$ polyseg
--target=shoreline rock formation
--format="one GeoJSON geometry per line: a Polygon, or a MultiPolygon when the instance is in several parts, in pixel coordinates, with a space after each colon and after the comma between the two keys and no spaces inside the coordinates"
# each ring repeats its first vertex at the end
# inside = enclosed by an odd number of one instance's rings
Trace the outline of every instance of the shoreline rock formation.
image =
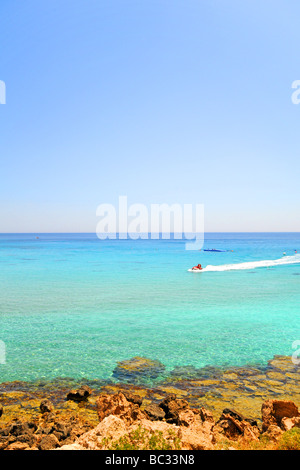
{"type": "Polygon", "coordinates": [[[100,426],[96,433],[104,439],[103,448],[127,447],[134,448],[159,446],[177,448],[183,445],[193,448],[221,448],[246,446],[275,448],[282,445],[281,440],[287,438],[286,446],[293,448],[300,438],[297,434],[300,424],[299,406],[300,402],[299,382],[300,378],[300,368],[293,364],[290,357],[276,356],[264,366],[251,366],[220,368],[208,366],[197,369],[191,366],[181,366],[168,373],[160,362],[141,357],[137,357],[118,363],[112,379],[91,379],[57,378],[50,380],[40,379],[33,382],[9,382],[0,384],[0,449],[58,449],[68,445],[81,446],[78,442],[82,435],[91,432],[100,426]],[[112,429],[119,419],[119,426],[124,432],[121,437],[113,436],[110,430],[106,436],[105,429],[112,429]]]}
{"type": "MultiPolygon", "coordinates": [[[[136,395],[120,391],[116,393],[99,395],[96,402],[99,424],[93,425],[75,414],[65,414],[55,410],[51,402],[44,400],[40,405],[40,415],[33,421],[15,420],[3,426],[0,420],[0,450],[108,450],[127,449],[140,450],[144,449],[195,450],[235,449],[241,446],[252,448],[258,445],[262,437],[267,438],[269,442],[276,444],[287,431],[300,428],[300,413],[297,406],[292,401],[268,400],[263,403],[261,408],[262,418],[262,427],[254,420],[245,417],[235,410],[226,407],[219,419],[215,419],[210,411],[203,407],[199,408],[192,408],[186,400],[177,398],[175,394],[170,394],[158,404],[143,405],[142,400],[136,395]]],[[[72,395],[78,403],[78,391],[73,390],[72,395]]],[[[5,416],[5,406],[1,413],[5,416]]],[[[77,406],[82,406],[81,400],[77,406]]]]}

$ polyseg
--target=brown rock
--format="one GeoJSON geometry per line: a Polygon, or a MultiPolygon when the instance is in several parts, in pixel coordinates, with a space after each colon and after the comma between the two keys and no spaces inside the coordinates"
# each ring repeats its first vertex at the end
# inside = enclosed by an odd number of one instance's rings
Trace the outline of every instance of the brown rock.
{"type": "Polygon", "coordinates": [[[178,412],[180,428],[180,437],[183,448],[191,450],[208,450],[213,449],[213,438],[212,429],[215,423],[211,414],[203,408],[201,410],[184,408],[178,412]]]}
{"type": "Polygon", "coordinates": [[[67,400],[70,400],[78,402],[87,400],[87,399],[91,394],[92,391],[91,390],[89,387],[85,385],[86,386],[81,386],[79,389],[75,390],[71,390],[67,395],[67,400]]]}
{"type": "Polygon", "coordinates": [[[126,420],[130,421],[143,418],[144,414],[140,409],[138,405],[130,402],[126,399],[123,393],[119,392],[119,393],[112,395],[105,394],[100,396],[97,401],[97,411],[100,422],[107,416],[114,415],[126,420]]]}
{"type": "Polygon", "coordinates": [[[41,450],[49,450],[57,448],[60,445],[58,440],[56,436],[52,434],[51,434],[43,437],[42,438],[38,445],[38,449],[41,450]]]}
{"type": "Polygon", "coordinates": [[[183,426],[188,427],[192,425],[197,421],[202,422],[199,411],[197,413],[190,409],[184,409],[179,411],[178,412],[178,418],[177,422],[178,426],[183,426]]]}
{"type": "Polygon", "coordinates": [[[8,429],[8,433],[14,436],[18,437],[22,435],[28,434],[32,434],[33,430],[30,424],[26,422],[15,422],[11,424],[11,425],[8,429]]]}
{"type": "Polygon", "coordinates": [[[0,430],[0,437],[4,437],[8,436],[10,432],[11,426],[7,426],[1,429],[0,430]]]}
{"type": "Polygon", "coordinates": [[[147,406],[146,406],[144,410],[150,420],[156,421],[157,420],[163,420],[165,417],[165,413],[162,408],[155,404],[151,404],[147,406]]]}
{"type": "Polygon", "coordinates": [[[264,433],[264,436],[266,436],[271,440],[276,442],[280,438],[284,431],[278,426],[273,424],[271,424],[264,433]]]}
{"type": "Polygon", "coordinates": [[[70,427],[66,426],[64,423],[58,422],[53,425],[53,433],[57,438],[59,441],[67,439],[70,435],[70,431],[71,431],[70,427]]]}
{"type": "Polygon", "coordinates": [[[187,408],[178,412],[178,423],[181,427],[183,426],[191,428],[195,428],[200,429],[202,434],[210,435],[215,424],[214,418],[210,412],[204,408],[198,409],[191,409],[187,408]]]}
{"type": "Polygon", "coordinates": [[[286,417],[281,420],[281,428],[285,431],[287,431],[295,427],[300,428],[300,417],[288,418],[286,417]]]}
{"type": "Polygon", "coordinates": [[[213,429],[213,433],[214,435],[215,441],[222,439],[222,436],[228,437],[226,438],[233,440],[237,439],[241,434],[241,433],[234,423],[233,423],[229,420],[221,420],[216,423],[216,424],[213,429]]]}
{"type": "Polygon", "coordinates": [[[122,394],[126,397],[127,401],[140,406],[142,405],[142,402],[143,400],[139,395],[131,393],[130,391],[125,390],[121,392],[124,393],[122,394]]]}
{"type": "Polygon", "coordinates": [[[44,400],[42,400],[40,404],[40,409],[42,413],[48,413],[53,411],[54,407],[51,401],[50,401],[46,399],[44,400]]]}
{"type": "Polygon", "coordinates": [[[200,415],[203,422],[209,422],[213,424],[215,423],[215,421],[211,412],[206,409],[202,407],[200,410],[200,415]]]}
{"type": "Polygon", "coordinates": [[[166,420],[168,423],[179,424],[180,420],[179,416],[179,412],[189,408],[189,405],[187,401],[182,399],[177,399],[175,394],[169,394],[159,405],[159,407],[164,411],[166,416],[166,420]]]}
{"type": "Polygon", "coordinates": [[[159,433],[161,438],[172,445],[173,440],[181,441],[180,447],[184,450],[209,450],[213,449],[212,440],[212,436],[204,431],[201,425],[185,428],[179,428],[178,426],[161,421],[151,421],[147,419],[142,419],[129,424],[124,420],[116,416],[111,415],[103,419],[97,427],[83,435],[74,444],[63,446],[58,450],[80,450],[84,449],[91,450],[106,449],[111,445],[112,441],[117,441],[122,437],[140,429],[144,430],[150,434],[159,433]]]}
{"type": "Polygon", "coordinates": [[[244,419],[244,418],[241,414],[234,410],[227,408],[225,408],[222,414],[225,415],[229,415],[233,417],[234,418],[239,421],[243,421],[244,419]]]}
{"type": "Polygon", "coordinates": [[[30,450],[30,446],[29,448],[28,444],[20,442],[19,443],[18,441],[11,444],[6,447],[6,450],[18,450],[16,451],[25,450],[30,450]]]}
{"type": "Polygon", "coordinates": [[[3,430],[3,435],[9,437],[5,443],[5,439],[3,439],[2,448],[7,448],[11,444],[17,442],[25,444],[31,447],[36,443],[36,437],[34,433],[37,427],[34,423],[30,422],[24,422],[16,421],[9,426],[3,430]]]}
{"type": "Polygon", "coordinates": [[[258,440],[259,435],[260,431],[255,421],[253,425],[239,414],[233,410],[225,409],[222,414],[219,420],[214,427],[213,430],[215,440],[217,440],[223,435],[230,439],[236,440],[242,437],[248,440],[258,440]],[[228,412],[226,415],[226,410],[228,412]]]}
{"type": "Polygon", "coordinates": [[[128,426],[125,421],[114,415],[111,415],[106,417],[101,421],[97,427],[91,430],[80,436],[78,440],[75,443],[66,445],[61,447],[60,450],[83,450],[81,449],[91,450],[104,449],[104,439],[106,439],[110,442],[112,439],[117,440],[121,437],[127,432],[128,426]]]}
{"type": "Polygon", "coordinates": [[[209,435],[203,432],[202,428],[193,428],[187,427],[189,428],[181,427],[180,429],[179,436],[182,445],[182,449],[191,450],[213,450],[214,447],[212,441],[212,436],[209,435]]]}
{"type": "Polygon", "coordinates": [[[236,420],[242,422],[242,421],[246,421],[249,422],[251,426],[258,426],[257,421],[252,419],[246,418],[241,414],[234,410],[233,409],[225,408],[220,419],[222,419],[222,416],[227,415],[229,415],[236,420]]]}
{"type": "Polygon", "coordinates": [[[263,427],[262,425],[263,433],[268,429],[270,425],[274,425],[279,427],[283,427],[282,422],[282,418],[296,418],[300,416],[297,406],[291,401],[268,400],[263,403],[261,410],[262,414],[263,427]]]}

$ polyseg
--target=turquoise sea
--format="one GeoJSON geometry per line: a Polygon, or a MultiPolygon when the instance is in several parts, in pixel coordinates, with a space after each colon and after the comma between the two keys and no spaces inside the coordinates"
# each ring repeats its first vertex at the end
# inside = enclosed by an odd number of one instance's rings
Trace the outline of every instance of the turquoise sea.
{"type": "Polygon", "coordinates": [[[232,233],[220,234],[206,233],[204,249],[213,248],[230,251],[221,252],[185,251],[185,240],[99,240],[95,234],[36,234],[0,235],[0,339],[6,345],[6,364],[0,364],[0,382],[16,380],[28,381],[43,378],[67,377],[97,379],[110,379],[117,362],[140,355],[161,361],[169,372],[177,366],[234,366],[254,364],[264,364],[276,354],[292,355],[292,342],[300,339],[300,254],[300,233],[232,233]],[[212,266],[202,273],[192,273],[187,270],[198,263],[212,266]]]}

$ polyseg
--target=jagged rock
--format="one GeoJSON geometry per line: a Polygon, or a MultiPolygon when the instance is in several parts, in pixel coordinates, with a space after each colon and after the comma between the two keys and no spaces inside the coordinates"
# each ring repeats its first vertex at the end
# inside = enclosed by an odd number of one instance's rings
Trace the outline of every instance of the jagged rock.
{"type": "Polygon", "coordinates": [[[192,427],[184,427],[180,428],[179,437],[182,445],[182,449],[191,450],[213,450],[214,446],[213,447],[212,436],[204,432],[202,428],[197,426],[192,427]]]}
{"type": "Polygon", "coordinates": [[[0,430],[0,437],[5,437],[9,435],[11,426],[7,426],[1,429],[0,430]]]}
{"type": "Polygon", "coordinates": [[[59,441],[67,439],[70,436],[71,428],[70,426],[67,426],[63,423],[57,422],[59,423],[55,423],[52,428],[54,436],[55,435],[59,441]]]}
{"type": "Polygon", "coordinates": [[[36,434],[38,435],[42,434],[47,435],[51,433],[52,431],[52,425],[50,426],[42,426],[37,429],[36,434]]]}
{"type": "Polygon", "coordinates": [[[138,405],[128,402],[124,394],[119,392],[118,394],[110,395],[103,395],[98,398],[97,404],[97,408],[100,424],[93,430],[87,433],[77,440],[74,445],[77,449],[81,447],[89,449],[105,448],[104,439],[108,438],[116,440],[125,434],[140,427],[151,432],[158,430],[166,434],[166,440],[173,436],[180,438],[183,448],[191,450],[209,449],[213,449],[213,435],[211,431],[214,424],[214,420],[210,412],[203,408],[200,410],[191,410],[186,400],[176,399],[176,395],[171,395],[161,402],[159,406],[153,404],[146,407],[144,413],[139,409],[138,405]],[[168,413],[169,419],[178,423],[185,423],[181,427],[169,422],[168,423],[161,421],[165,415],[165,411],[168,413]]]}
{"type": "Polygon", "coordinates": [[[8,433],[13,436],[18,437],[22,435],[31,434],[36,430],[36,426],[34,423],[28,422],[14,422],[8,429],[8,433]]]}
{"type": "Polygon", "coordinates": [[[125,397],[126,397],[127,401],[140,406],[142,405],[143,400],[139,395],[131,393],[130,391],[125,390],[123,391],[122,392],[125,397]]]}
{"type": "Polygon", "coordinates": [[[98,426],[84,434],[73,444],[60,447],[60,450],[81,450],[85,449],[92,450],[103,449],[101,448],[105,447],[104,439],[109,440],[113,439],[117,440],[125,434],[128,428],[126,422],[119,417],[112,414],[102,419],[98,426]]]}
{"type": "Polygon", "coordinates": [[[233,410],[226,408],[223,412],[220,418],[214,427],[213,430],[215,440],[219,439],[221,435],[225,435],[227,438],[236,440],[242,437],[251,440],[257,440],[260,433],[258,426],[256,421],[250,419],[246,419],[239,413],[233,410]]]}
{"type": "Polygon", "coordinates": [[[198,409],[192,409],[186,408],[178,411],[178,425],[182,427],[183,426],[192,428],[196,426],[197,428],[201,428],[202,433],[210,434],[215,424],[214,418],[210,412],[204,408],[198,409]]]}
{"type": "Polygon", "coordinates": [[[153,360],[143,357],[137,356],[131,359],[119,362],[117,366],[113,372],[113,376],[120,381],[125,382],[135,383],[145,378],[155,379],[164,372],[165,366],[157,360],[153,360]]]}
{"type": "Polygon", "coordinates": [[[160,421],[151,421],[144,418],[129,425],[125,420],[115,416],[111,415],[104,418],[96,428],[81,436],[74,444],[63,446],[58,450],[96,450],[100,449],[104,450],[108,448],[112,441],[117,441],[122,437],[140,429],[147,431],[151,434],[157,432],[160,434],[161,438],[168,442],[172,442],[176,439],[181,442],[180,447],[184,450],[211,450],[213,447],[210,435],[204,432],[201,426],[182,429],[175,425],[160,421]]]}
{"type": "Polygon", "coordinates": [[[213,417],[212,413],[203,407],[201,408],[200,409],[200,415],[203,422],[208,422],[212,424],[216,423],[213,417]]]}
{"type": "Polygon", "coordinates": [[[30,450],[30,448],[28,444],[21,442],[18,441],[8,445],[6,448],[6,450],[10,450],[10,451],[14,450],[21,451],[26,450],[30,450]]]}
{"type": "Polygon", "coordinates": [[[36,442],[36,438],[33,433],[36,429],[36,427],[33,423],[29,422],[19,422],[17,421],[8,426],[1,430],[0,435],[0,449],[6,449],[13,450],[18,448],[32,447],[36,442]]]}
{"type": "Polygon", "coordinates": [[[220,439],[221,439],[223,435],[229,439],[236,439],[242,434],[240,431],[230,419],[222,419],[217,422],[213,429],[214,436],[216,441],[220,439]]]}
{"type": "Polygon", "coordinates": [[[53,411],[54,410],[54,406],[53,406],[52,402],[46,399],[44,400],[42,400],[40,404],[40,409],[42,413],[48,413],[53,411]]]}
{"type": "Polygon", "coordinates": [[[67,400],[70,400],[78,402],[86,400],[91,394],[91,389],[86,385],[82,386],[79,389],[75,390],[71,390],[67,395],[67,400]]]}
{"type": "Polygon", "coordinates": [[[162,408],[155,404],[151,404],[147,406],[146,406],[144,410],[150,420],[163,420],[165,417],[165,413],[162,408]]]}
{"type": "Polygon", "coordinates": [[[300,428],[300,417],[298,417],[290,418],[286,417],[281,420],[281,428],[285,431],[287,431],[295,427],[300,428]]]}
{"type": "Polygon", "coordinates": [[[275,442],[281,437],[284,431],[278,426],[273,424],[271,424],[263,434],[263,435],[267,437],[271,440],[275,442]]]}
{"type": "MultiPolygon", "coordinates": [[[[208,450],[213,449],[213,437],[212,430],[215,424],[214,418],[210,412],[204,408],[198,409],[190,409],[184,400],[177,400],[177,404],[182,406],[177,412],[178,414],[178,423],[180,431],[179,434],[183,448],[194,450],[208,450]]],[[[169,406],[173,402],[169,401],[169,406]]]]}
{"type": "Polygon", "coordinates": [[[179,416],[179,412],[188,408],[189,408],[189,405],[187,401],[182,399],[177,399],[175,394],[169,394],[159,405],[159,407],[164,411],[166,416],[165,415],[166,420],[168,423],[179,424],[180,420],[179,416]]]}
{"type": "Polygon", "coordinates": [[[110,415],[114,415],[129,421],[133,421],[144,417],[144,413],[140,410],[139,405],[129,402],[126,398],[123,393],[119,392],[119,393],[112,395],[102,395],[98,398],[97,403],[97,411],[100,422],[106,417],[110,415]]]}
{"type": "Polygon", "coordinates": [[[297,406],[291,401],[272,400],[268,400],[263,403],[261,410],[263,423],[262,428],[263,433],[272,425],[278,426],[280,428],[284,428],[282,422],[282,418],[296,418],[300,416],[300,414],[297,406]]]}
{"type": "Polygon", "coordinates": [[[56,436],[52,434],[51,434],[43,437],[42,438],[38,445],[38,449],[41,450],[49,450],[54,449],[60,446],[59,442],[56,436]]]}
{"type": "Polygon", "coordinates": [[[234,410],[227,408],[226,407],[223,411],[222,415],[229,415],[233,417],[234,418],[239,421],[243,421],[244,419],[244,418],[241,414],[234,410]]]}
{"type": "MultiPolygon", "coordinates": [[[[258,425],[257,421],[250,418],[246,418],[241,414],[234,410],[227,408],[225,408],[222,414],[225,415],[229,415],[238,421],[246,421],[252,426],[258,426],[258,425]]],[[[221,418],[222,420],[222,417],[221,418]]]]}
{"type": "Polygon", "coordinates": [[[25,450],[28,448],[35,450],[39,449],[43,450],[63,444],[71,444],[81,435],[91,429],[91,424],[79,418],[72,416],[69,417],[65,415],[61,417],[57,414],[53,413],[44,413],[34,422],[29,422],[14,421],[9,425],[0,429],[0,450],[25,450]]]}
{"type": "Polygon", "coordinates": [[[193,410],[186,408],[188,409],[179,410],[177,416],[178,414],[178,418],[176,424],[179,426],[183,426],[187,427],[190,426],[197,420],[202,422],[199,411],[195,410],[196,411],[198,411],[198,413],[193,411],[193,410]]]}

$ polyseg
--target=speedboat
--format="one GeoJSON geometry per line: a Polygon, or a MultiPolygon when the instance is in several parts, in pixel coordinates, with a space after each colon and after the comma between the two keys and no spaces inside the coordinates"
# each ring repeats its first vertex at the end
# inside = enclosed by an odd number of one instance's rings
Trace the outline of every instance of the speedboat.
{"type": "Polygon", "coordinates": [[[225,252],[225,250],[211,249],[204,249],[204,251],[209,252],[225,252]]]}

